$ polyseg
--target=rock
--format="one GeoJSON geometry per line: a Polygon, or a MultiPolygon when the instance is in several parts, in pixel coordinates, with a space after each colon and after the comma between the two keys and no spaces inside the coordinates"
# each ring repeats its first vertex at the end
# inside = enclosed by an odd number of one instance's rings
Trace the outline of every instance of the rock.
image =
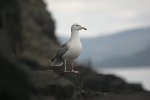
{"type": "Polygon", "coordinates": [[[27,73],[27,70],[24,68],[16,64],[15,63],[15,62],[8,61],[7,59],[0,55],[0,99],[7,100],[31,100],[32,88],[31,82],[29,81],[29,77],[27,73]]]}
{"type": "Polygon", "coordinates": [[[44,95],[50,95],[59,100],[63,98],[63,99],[70,98],[73,96],[74,88],[73,84],[69,81],[59,76],[54,72],[51,70],[35,70],[37,71],[33,71],[32,76],[32,81],[37,90],[40,93],[44,95]]]}

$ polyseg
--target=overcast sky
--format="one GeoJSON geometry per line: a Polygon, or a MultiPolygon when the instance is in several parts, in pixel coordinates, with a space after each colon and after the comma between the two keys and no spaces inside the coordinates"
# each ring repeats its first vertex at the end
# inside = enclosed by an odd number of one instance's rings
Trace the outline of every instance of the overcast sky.
{"type": "Polygon", "coordinates": [[[78,23],[84,26],[89,30],[85,31],[81,31],[81,37],[93,37],[107,35],[123,30],[124,30],[141,27],[150,26],[150,0],[45,0],[46,4],[47,4],[47,8],[52,14],[54,21],[55,19],[56,25],[56,32],[57,36],[70,36],[70,26],[74,23],[78,23]]]}

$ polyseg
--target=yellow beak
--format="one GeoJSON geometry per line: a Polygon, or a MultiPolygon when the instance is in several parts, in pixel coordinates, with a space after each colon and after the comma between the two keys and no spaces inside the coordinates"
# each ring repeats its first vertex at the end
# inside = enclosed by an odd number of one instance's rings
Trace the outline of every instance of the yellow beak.
{"type": "Polygon", "coordinates": [[[81,27],[81,29],[88,30],[84,27],[81,27]]]}

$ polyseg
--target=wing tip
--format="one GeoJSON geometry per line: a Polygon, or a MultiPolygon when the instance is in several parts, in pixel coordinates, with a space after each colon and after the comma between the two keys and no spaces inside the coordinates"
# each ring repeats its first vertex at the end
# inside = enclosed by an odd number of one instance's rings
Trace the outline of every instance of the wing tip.
{"type": "Polygon", "coordinates": [[[52,66],[61,66],[63,63],[63,61],[58,59],[54,59],[51,65],[52,66]]]}

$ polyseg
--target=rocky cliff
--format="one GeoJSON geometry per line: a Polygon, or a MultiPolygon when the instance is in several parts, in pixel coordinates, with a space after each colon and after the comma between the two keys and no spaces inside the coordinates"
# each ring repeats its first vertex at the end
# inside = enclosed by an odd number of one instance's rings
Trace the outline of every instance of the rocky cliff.
{"type": "Polygon", "coordinates": [[[142,88],[141,84],[129,84],[124,81],[118,77],[111,75],[106,75],[98,74],[90,69],[83,66],[76,65],[79,70],[80,70],[81,74],[67,73],[63,73],[63,67],[50,67],[50,62],[48,61],[50,57],[52,57],[58,46],[57,38],[56,38],[54,33],[55,29],[55,23],[51,15],[46,10],[45,3],[41,0],[1,0],[0,3],[0,47],[1,45],[0,52],[0,99],[9,100],[99,100],[97,99],[106,100],[111,100],[112,98],[116,100],[124,99],[135,100],[150,100],[150,93],[142,88]]]}
{"type": "Polygon", "coordinates": [[[11,0],[5,1],[7,0],[1,0],[0,7],[1,7],[0,16],[1,23],[0,27],[1,33],[1,45],[3,45],[2,52],[10,57],[22,58],[23,60],[28,59],[28,58],[38,62],[41,64],[47,64],[43,61],[47,61],[56,49],[57,45],[58,44],[54,33],[55,29],[55,25],[50,13],[46,10],[46,6],[42,0],[22,0],[24,1],[16,0],[11,0]],[[9,54],[7,53],[10,52],[9,54]]]}

